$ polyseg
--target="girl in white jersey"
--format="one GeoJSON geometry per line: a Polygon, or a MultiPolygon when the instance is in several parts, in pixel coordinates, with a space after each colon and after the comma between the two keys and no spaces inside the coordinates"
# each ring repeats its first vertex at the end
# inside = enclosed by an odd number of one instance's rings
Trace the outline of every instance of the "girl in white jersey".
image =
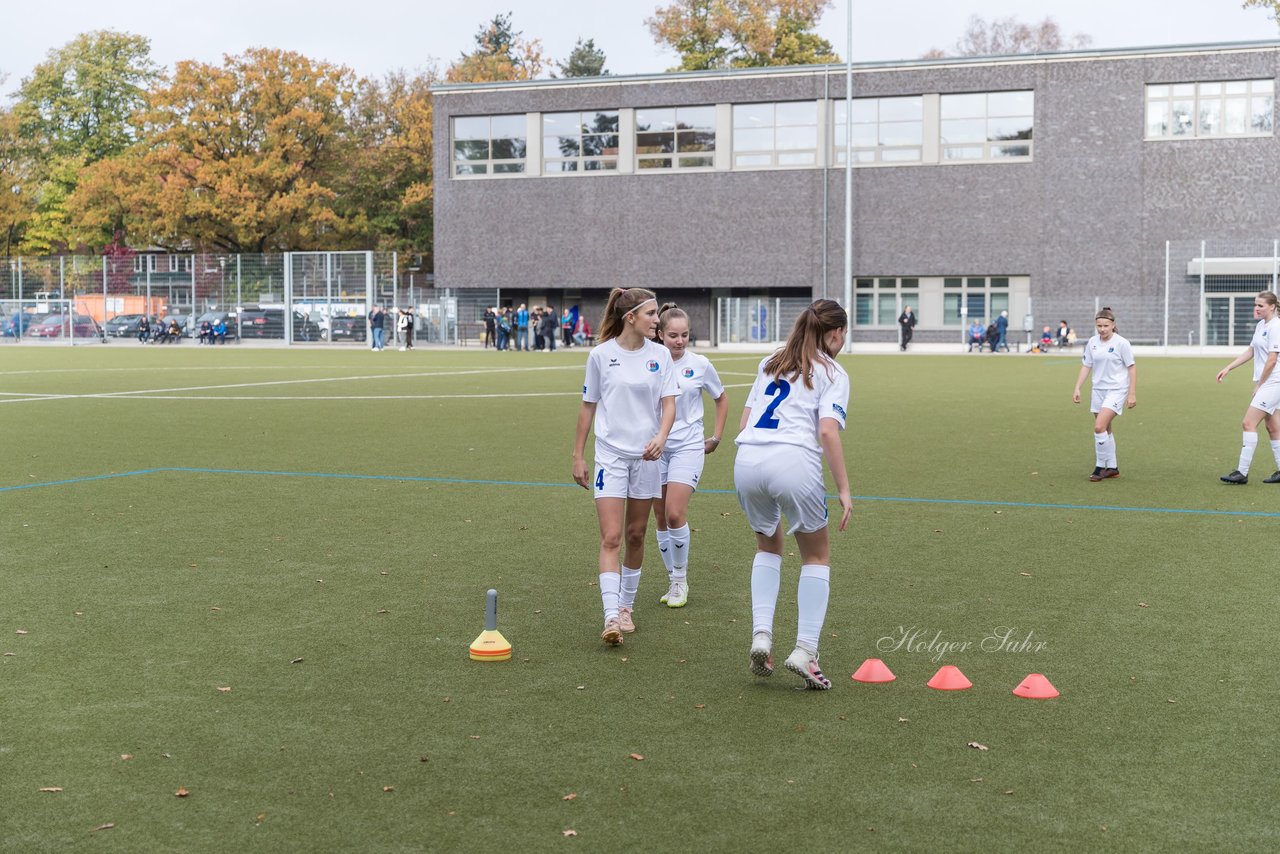
{"type": "Polygon", "coordinates": [[[1095,414],[1094,431],[1096,466],[1088,480],[1095,482],[1119,476],[1115,439],[1112,430],[1112,421],[1126,409],[1136,407],[1136,364],[1129,342],[1116,333],[1115,316],[1109,307],[1104,307],[1095,316],[1096,333],[1085,346],[1082,366],[1078,375],[1073,394],[1073,403],[1081,403],[1081,388],[1085,379],[1092,373],[1092,391],[1090,411],[1095,414]]]}
{"type": "Polygon", "coordinates": [[[805,688],[828,689],[832,685],[818,667],[818,645],[829,598],[830,552],[822,459],[824,454],[835,483],[841,508],[839,530],[846,530],[852,507],[840,436],[846,420],[850,380],[835,358],[844,344],[848,314],[833,300],[817,300],[799,315],[783,348],[762,361],[742,416],[733,476],[739,501],[756,536],[757,551],[753,563],[751,581],[753,625],[749,670],[758,676],[773,674],[772,643],[774,615],[779,588],[784,539],[781,518],[785,514],[803,563],[797,589],[798,616],[796,645],[784,665],[803,679],[805,688]]]}
{"type": "Polygon", "coordinates": [[[1243,442],[1237,469],[1219,479],[1230,484],[1246,484],[1251,463],[1258,440],[1257,426],[1265,419],[1277,468],[1274,474],[1264,479],[1263,483],[1280,483],[1280,413],[1276,412],[1280,400],[1280,371],[1276,371],[1277,355],[1280,351],[1280,317],[1277,313],[1277,296],[1273,293],[1265,291],[1258,294],[1254,301],[1254,315],[1258,320],[1250,346],[1216,375],[1220,384],[1230,371],[1252,360],[1253,366],[1254,395],[1242,420],[1243,442]]]}
{"type": "Polygon", "coordinates": [[[589,353],[572,459],[573,480],[594,493],[601,535],[599,555],[599,584],[604,614],[603,642],[613,647],[622,644],[624,634],[635,630],[632,614],[642,566],[646,528],[652,500],[661,494],[659,462],[675,417],[675,396],[679,393],[669,351],[651,340],[658,323],[656,296],[649,290],[615,288],[610,294],[599,329],[600,344],[589,353]],[[594,429],[595,437],[594,467],[589,472],[584,455],[588,431],[594,429]],[[620,550],[625,536],[627,565],[622,564],[620,550]]]}
{"type": "Polygon", "coordinates": [[[689,501],[702,473],[705,455],[713,453],[720,444],[728,414],[728,399],[716,370],[706,357],[687,351],[689,323],[687,314],[673,303],[666,303],[660,309],[657,339],[671,354],[680,391],[676,401],[676,419],[660,462],[662,494],[653,504],[658,545],[669,576],[669,588],[659,601],[671,608],[683,607],[687,602],[690,541],[687,517],[689,501]],[[715,426],[711,438],[704,435],[702,395],[704,391],[715,401],[715,426]]]}

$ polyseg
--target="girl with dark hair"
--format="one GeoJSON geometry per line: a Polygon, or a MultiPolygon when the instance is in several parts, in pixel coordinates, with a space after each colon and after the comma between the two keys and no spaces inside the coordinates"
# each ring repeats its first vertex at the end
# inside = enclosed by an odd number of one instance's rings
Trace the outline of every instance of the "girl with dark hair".
{"type": "Polygon", "coordinates": [[[669,351],[652,340],[659,319],[655,294],[647,290],[614,288],[609,297],[599,329],[600,343],[588,355],[581,410],[578,417],[572,460],[573,481],[594,492],[601,537],[599,556],[599,584],[604,615],[603,642],[611,647],[622,644],[624,634],[636,631],[632,614],[641,572],[647,523],[653,499],[661,495],[659,461],[675,418],[675,398],[679,392],[669,351]],[[584,454],[589,430],[595,432],[594,475],[589,474],[584,454]],[[622,564],[621,549],[625,537],[627,564],[622,564]]]}
{"type": "Polygon", "coordinates": [[[1136,405],[1136,366],[1130,343],[1116,332],[1115,315],[1109,307],[1103,307],[1095,316],[1096,333],[1085,346],[1081,367],[1073,392],[1073,403],[1081,403],[1081,386],[1092,371],[1092,390],[1090,411],[1095,414],[1094,431],[1096,466],[1088,478],[1095,482],[1119,476],[1116,446],[1111,424],[1126,408],[1133,409],[1136,405]]]}
{"type": "Polygon", "coordinates": [[[827,609],[830,579],[830,551],[822,459],[824,454],[835,483],[841,508],[839,530],[845,531],[853,508],[839,432],[845,427],[849,392],[849,377],[835,360],[845,341],[848,314],[833,300],[817,300],[798,317],[783,347],[761,362],[742,417],[734,475],[738,499],[756,536],[757,552],[753,562],[751,582],[753,620],[750,671],[758,676],[773,674],[772,643],[774,614],[779,590],[784,538],[780,520],[785,514],[803,563],[797,589],[798,616],[796,645],[784,666],[801,677],[806,688],[830,689],[831,683],[818,667],[818,644],[827,609]]]}
{"type": "Polygon", "coordinates": [[[1276,294],[1265,290],[1256,296],[1254,302],[1254,316],[1258,318],[1250,346],[1217,374],[1217,382],[1221,383],[1230,371],[1252,360],[1253,368],[1254,394],[1242,420],[1243,442],[1237,469],[1220,478],[1224,483],[1247,484],[1252,459],[1258,442],[1257,427],[1265,420],[1278,470],[1263,483],[1280,483],[1280,414],[1276,411],[1280,402],[1280,371],[1276,371],[1277,355],[1280,351],[1280,322],[1276,294]]]}
{"type": "Polygon", "coordinates": [[[676,419],[660,461],[662,495],[653,504],[658,545],[669,576],[669,588],[659,601],[671,608],[683,607],[687,602],[688,588],[687,573],[690,551],[690,532],[687,520],[689,502],[701,476],[706,455],[714,452],[720,444],[728,414],[728,399],[716,370],[707,358],[687,350],[690,335],[688,314],[672,302],[661,307],[656,340],[670,351],[680,392],[676,400],[676,419]],[[704,407],[702,397],[704,392],[715,401],[715,426],[711,437],[706,437],[703,422],[704,407]]]}

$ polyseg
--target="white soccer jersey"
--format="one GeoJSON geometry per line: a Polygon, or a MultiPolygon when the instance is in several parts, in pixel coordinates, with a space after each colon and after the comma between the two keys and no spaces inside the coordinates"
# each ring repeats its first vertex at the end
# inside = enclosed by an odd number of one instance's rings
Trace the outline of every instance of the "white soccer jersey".
{"type": "Polygon", "coordinates": [[[1097,333],[1088,340],[1083,355],[1083,365],[1092,369],[1092,388],[1096,390],[1128,390],[1129,386],[1128,367],[1134,365],[1135,361],[1130,343],[1120,335],[1113,333],[1109,340],[1104,343],[1097,333]]]}
{"type": "MultiPolygon", "coordinates": [[[[1270,353],[1280,352],[1280,317],[1274,317],[1269,321],[1258,320],[1250,345],[1253,352],[1253,381],[1257,382],[1261,377],[1270,353]]],[[[1280,365],[1279,363],[1268,378],[1268,382],[1280,382],[1280,365]]]]}
{"type": "Polygon", "coordinates": [[[807,388],[800,377],[792,381],[772,377],[764,374],[764,366],[771,356],[761,361],[756,378],[746,404],[751,411],[746,428],[735,439],[737,445],[756,445],[785,444],[797,446],[818,454],[823,450],[817,437],[820,418],[833,418],[844,429],[850,387],[848,375],[834,360],[820,360],[816,366],[812,377],[813,389],[807,388]]]}
{"type": "Polygon", "coordinates": [[[676,418],[666,446],[667,451],[674,451],[689,447],[702,447],[705,440],[703,391],[715,400],[724,393],[723,385],[715,368],[706,357],[686,350],[681,359],[673,364],[680,393],[676,401],[676,418]]]}
{"type": "Polygon", "coordinates": [[[588,357],[583,392],[583,401],[597,404],[593,427],[597,444],[618,457],[634,459],[642,457],[645,444],[657,434],[660,423],[660,398],[679,395],[679,391],[670,354],[666,347],[647,340],[636,351],[628,351],[620,347],[614,338],[593,347],[588,357]]]}

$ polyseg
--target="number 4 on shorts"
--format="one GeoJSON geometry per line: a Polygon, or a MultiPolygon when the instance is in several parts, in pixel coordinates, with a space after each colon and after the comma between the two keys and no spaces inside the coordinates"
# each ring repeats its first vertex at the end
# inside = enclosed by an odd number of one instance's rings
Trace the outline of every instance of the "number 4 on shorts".
{"type": "Polygon", "coordinates": [[[597,476],[595,480],[595,488],[598,490],[602,490],[604,487],[604,472],[603,468],[598,470],[597,476]]]}

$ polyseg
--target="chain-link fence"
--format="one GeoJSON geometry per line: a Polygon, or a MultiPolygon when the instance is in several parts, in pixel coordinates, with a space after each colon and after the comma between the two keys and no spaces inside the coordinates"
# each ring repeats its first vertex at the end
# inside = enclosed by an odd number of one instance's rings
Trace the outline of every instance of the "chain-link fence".
{"type": "Polygon", "coordinates": [[[1272,238],[1255,239],[1170,241],[1166,248],[1167,267],[1166,290],[1168,297],[1167,322],[1169,326],[1169,343],[1206,346],[1248,346],[1257,322],[1253,315],[1253,300],[1260,291],[1276,291],[1280,265],[1280,240],[1272,238]]]}

